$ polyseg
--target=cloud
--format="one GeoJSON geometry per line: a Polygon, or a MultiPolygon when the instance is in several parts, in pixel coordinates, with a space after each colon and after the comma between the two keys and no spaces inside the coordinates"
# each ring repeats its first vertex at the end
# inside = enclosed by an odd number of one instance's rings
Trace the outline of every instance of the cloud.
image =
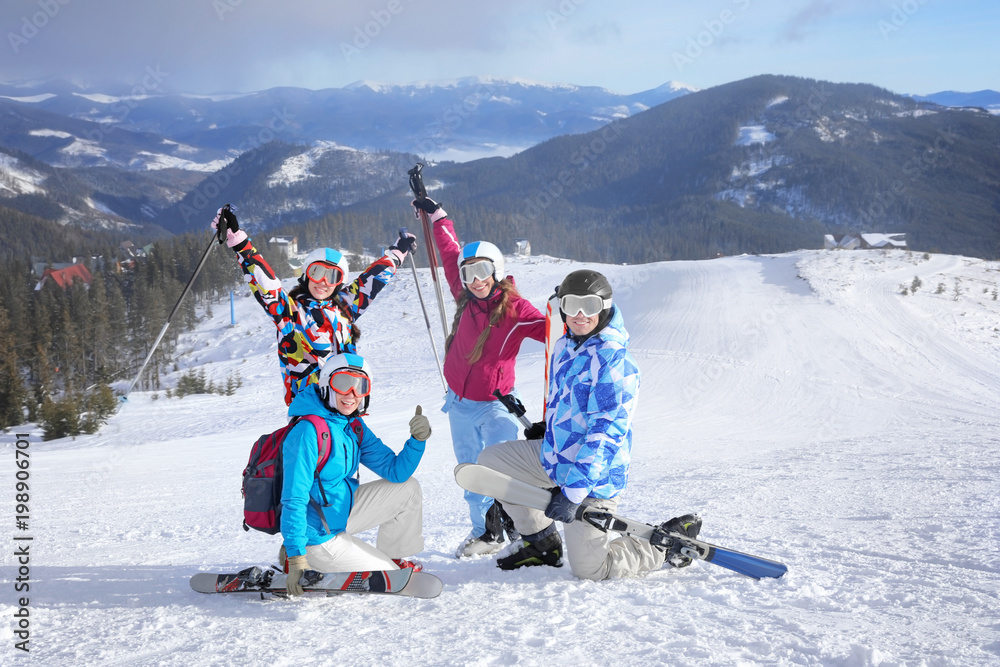
{"type": "Polygon", "coordinates": [[[779,41],[795,42],[804,40],[809,29],[820,23],[838,9],[836,0],[810,0],[807,5],[800,10],[785,23],[779,35],[779,41]]]}
{"type": "Polygon", "coordinates": [[[95,82],[140,80],[149,66],[171,73],[164,86],[175,89],[195,86],[221,90],[253,85],[251,73],[286,69],[300,57],[304,67],[325,62],[331,80],[353,80],[352,68],[365,75],[362,62],[349,62],[344,50],[361,45],[369,62],[385,62],[390,69],[395,56],[399,79],[420,79],[421,57],[461,59],[462,54],[501,53],[511,41],[510,32],[518,27],[511,19],[533,4],[527,0],[510,0],[504,3],[470,3],[463,0],[289,0],[280,3],[255,0],[171,0],[167,2],[128,0],[47,0],[5,0],[0,7],[0,34],[7,36],[0,52],[4,79],[11,80],[54,77],[95,82]]]}

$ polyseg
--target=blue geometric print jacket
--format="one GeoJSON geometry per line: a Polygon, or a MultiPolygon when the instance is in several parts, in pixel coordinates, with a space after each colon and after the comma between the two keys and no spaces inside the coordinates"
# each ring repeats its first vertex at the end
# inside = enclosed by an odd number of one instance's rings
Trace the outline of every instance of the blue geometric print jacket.
{"type": "Polygon", "coordinates": [[[605,328],[578,347],[565,335],[557,341],[551,356],[545,438],[542,444],[541,461],[549,476],[572,502],[578,503],[587,497],[612,499],[626,487],[631,457],[632,421],[636,406],[639,383],[639,369],[627,351],[629,337],[617,306],[613,306],[612,317],[605,328]]]}

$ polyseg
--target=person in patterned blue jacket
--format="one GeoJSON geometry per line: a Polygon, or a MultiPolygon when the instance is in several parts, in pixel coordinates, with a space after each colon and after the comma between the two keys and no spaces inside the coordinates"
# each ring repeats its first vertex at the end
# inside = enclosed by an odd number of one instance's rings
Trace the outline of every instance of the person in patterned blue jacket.
{"type": "MultiPolygon", "coordinates": [[[[528,483],[552,490],[552,500],[545,511],[503,503],[522,539],[498,555],[497,566],[506,570],[535,565],[562,565],[563,544],[555,522],[564,522],[570,567],[577,577],[596,580],[632,575],[662,567],[666,562],[679,567],[691,561],[651,545],[648,541],[606,533],[576,518],[581,505],[614,513],[627,484],[631,459],[632,425],[639,389],[639,369],[627,349],[629,337],[621,313],[613,303],[611,286],[604,275],[590,269],[571,272],[558,288],[561,315],[567,326],[567,334],[558,340],[551,355],[545,434],[542,440],[518,440],[487,447],[477,462],[528,483]]],[[[686,515],[666,522],[670,529],[696,536],[701,524],[697,515],[686,515]]]]}
{"type": "Polygon", "coordinates": [[[361,419],[368,406],[372,375],[364,359],[354,354],[339,354],[326,361],[317,381],[300,391],[290,405],[289,416],[317,415],[326,420],[330,431],[330,457],[317,475],[317,430],[308,420],[299,421],[284,439],[280,529],[284,541],[278,558],[288,574],[288,593],[301,595],[300,576],[307,569],[326,572],[389,570],[406,567],[421,571],[422,565],[404,558],[423,550],[422,521],[422,495],[420,485],[412,476],[422,457],[431,428],[419,405],[410,421],[410,436],[398,454],[378,439],[361,419]],[[360,485],[357,477],[360,463],[383,478],[360,485]],[[379,526],[375,547],[356,538],[354,534],[379,526]]]}

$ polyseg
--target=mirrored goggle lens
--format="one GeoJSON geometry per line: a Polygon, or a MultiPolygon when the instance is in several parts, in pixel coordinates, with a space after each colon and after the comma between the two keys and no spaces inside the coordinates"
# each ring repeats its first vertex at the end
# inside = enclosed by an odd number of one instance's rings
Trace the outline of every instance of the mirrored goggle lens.
{"type": "Polygon", "coordinates": [[[461,279],[464,284],[469,284],[477,280],[485,280],[494,274],[495,268],[493,263],[488,260],[482,260],[460,266],[460,273],[461,279]]]}
{"type": "Polygon", "coordinates": [[[328,284],[332,285],[339,284],[342,280],[342,272],[339,267],[327,264],[317,263],[312,263],[307,269],[307,275],[308,279],[314,282],[319,282],[324,281],[328,284]]]}
{"type": "Polygon", "coordinates": [[[330,387],[338,393],[346,395],[353,390],[355,394],[361,397],[369,395],[370,391],[370,380],[366,375],[359,373],[348,371],[340,371],[331,375],[330,380],[330,387]]]}
{"type": "Polygon", "coordinates": [[[604,300],[601,296],[590,294],[592,295],[567,295],[560,298],[560,308],[562,312],[569,316],[573,316],[582,311],[586,317],[592,317],[598,314],[606,308],[610,307],[612,303],[611,299],[604,300]]]}

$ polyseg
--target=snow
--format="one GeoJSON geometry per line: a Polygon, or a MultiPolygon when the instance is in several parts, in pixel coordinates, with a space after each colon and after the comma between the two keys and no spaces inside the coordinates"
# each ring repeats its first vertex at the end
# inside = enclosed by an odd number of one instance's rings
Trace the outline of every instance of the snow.
{"type": "Polygon", "coordinates": [[[74,156],[104,157],[107,150],[99,146],[97,142],[87,139],[82,139],[77,137],[72,144],[58,149],[63,153],[74,156]]]}
{"type": "Polygon", "coordinates": [[[25,166],[18,158],[4,153],[0,153],[0,191],[5,191],[17,194],[30,194],[44,192],[43,188],[40,187],[46,177],[35,170],[25,166]]]}
{"type": "Polygon", "coordinates": [[[37,95],[20,97],[10,96],[0,96],[1,98],[23,103],[39,103],[55,97],[55,94],[46,93],[37,95]]]}
{"type": "Polygon", "coordinates": [[[117,213],[116,213],[105,205],[89,197],[85,198],[86,205],[98,212],[107,215],[119,217],[117,213]]]}
{"type": "Polygon", "coordinates": [[[356,153],[362,153],[355,149],[339,145],[335,142],[325,141],[318,141],[314,147],[303,153],[286,159],[277,171],[268,176],[267,186],[272,187],[283,185],[290,185],[318,176],[311,171],[321,157],[331,151],[348,151],[356,153]]]}
{"type": "Polygon", "coordinates": [[[563,91],[577,91],[580,87],[572,84],[550,83],[532,80],[518,77],[470,76],[447,79],[423,80],[406,83],[394,83],[382,81],[366,80],[360,80],[348,85],[343,89],[352,90],[366,87],[375,92],[388,92],[401,89],[447,88],[455,88],[481,85],[485,86],[496,85],[517,85],[563,91]]]}
{"type": "Polygon", "coordinates": [[[752,126],[744,126],[739,128],[739,136],[734,145],[741,146],[747,146],[757,144],[765,144],[775,140],[775,136],[766,130],[765,126],[761,125],[756,125],[752,126]]]}
{"type": "Polygon", "coordinates": [[[72,136],[72,134],[62,131],[47,129],[41,129],[29,131],[29,136],[50,136],[58,138],[68,138],[72,136]]]}
{"type": "MultiPolygon", "coordinates": [[[[219,159],[206,162],[197,162],[169,155],[144,151],[138,151],[138,157],[132,160],[133,166],[141,164],[147,170],[151,171],[172,168],[209,173],[213,173],[223,168],[233,160],[229,159],[219,159]]],[[[178,152],[187,152],[181,147],[178,152]]]]}
{"type": "Polygon", "coordinates": [[[153,95],[143,95],[115,96],[97,93],[89,94],[73,92],[72,95],[83,98],[96,103],[108,105],[123,101],[133,101],[149,99],[153,95]]]}
{"type": "MultiPolygon", "coordinates": [[[[611,278],[642,374],[632,472],[620,514],[653,522],[695,509],[703,515],[706,540],[786,562],[790,571],[780,580],[755,581],[706,563],[607,582],[577,581],[567,567],[501,572],[489,556],[458,561],[449,555],[468,531],[464,500],[450,473],[455,463],[437,374],[410,269],[402,271],[359,322],[364,334],[359,346],[376,371],[369,424],[390,446],[401,447],[414,406],[421,403],[435,430],[417,474],[424,493],[425,568],[443,578],[445,591],[435,600],[354,596],[289,600],[199,595],[187,586],[191,574],[274,562],[280,539],[241,530],[240,474],[253,439],[285,422],[272,326],[242,287],[235,300],[236,326],[229,327],[229,302],[212,305],[213,316],[181,339],[169,385],[187,368],[201,368],[217,384],[239,372],[244,385],[231,397],[207,395],[178,398],[137,390],[98,435],[30,444],[30,529],[15,536],[30,536],[30,592],[17,594],[13,540],[0,557],[0,652],[17,656],[14,617],[20,595],[29,598],[31,656],[42,665],[232,665],[236,664],[525,665],[995,665],[1000,659],[1000,502],[998,496],[1000,421],[1000,301],[995,300],[1000,263],[944,255],[861,250],[823,251],[599,268],[611,278]],[[913,295],[900,293],[917,276],[924,283],[913,295]]],[[[522,293],[538,305],[577,263],[549,258],[507,258],[522,293]]],[[[518,385],[532,418],[541,412],[542,345],[529,341],[518,360],[518,385]]],[[[0,439],[0,475],[9,539],[14,535],[14,433],[0,439]]],[[[419,270],[425,300],[434,309],[430,274],[419,270]]],[[[439,319],[431,312],[431,332],[441,341],[439,319]]]]}
{"type": "Polygon", "coordinates": [[[492,157],[510,157],[531,147],[530,145],[512,145],[489,143],[485,143],[477,145],[471,145],[467,144],[456,147],[444,147],[432,148],[427,152],[426,157],[437,162],[451,161],[456,162],[465,162],[492,157]]]}

